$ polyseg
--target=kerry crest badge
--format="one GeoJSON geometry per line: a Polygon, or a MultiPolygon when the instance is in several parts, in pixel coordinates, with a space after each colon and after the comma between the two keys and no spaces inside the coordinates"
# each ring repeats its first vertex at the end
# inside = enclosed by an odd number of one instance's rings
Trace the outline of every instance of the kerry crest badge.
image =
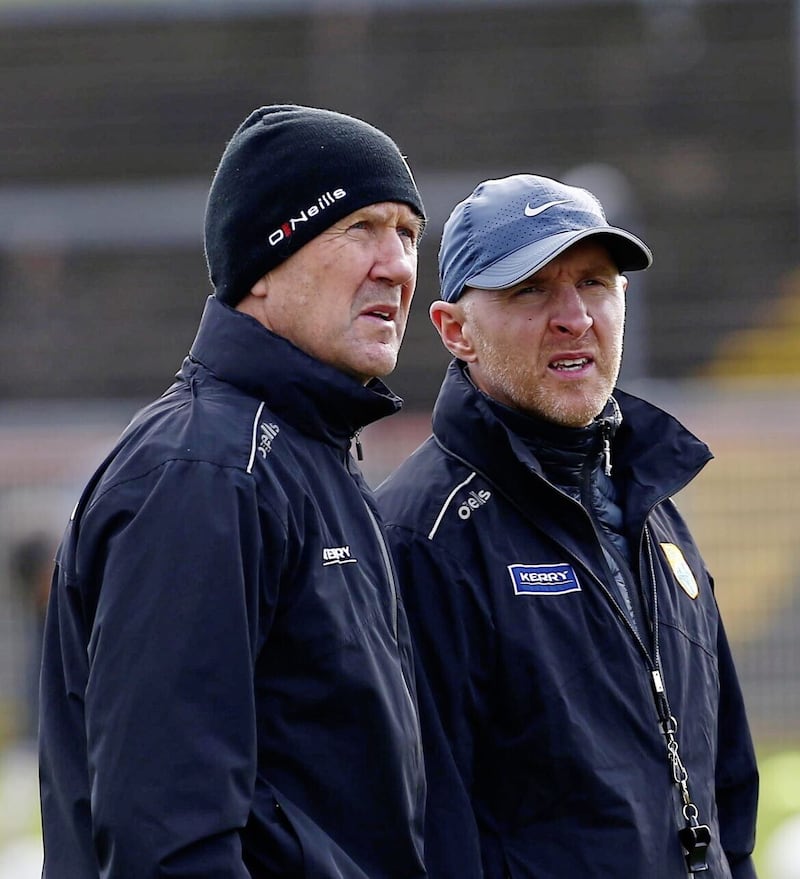
{"type": "Polygon", "coordinates": [[[690,598],[695,599],[699,596],[699,586],[693,574],[680,549],[674,544],[663,541],[660,545],[678,583],[690,598]]]}

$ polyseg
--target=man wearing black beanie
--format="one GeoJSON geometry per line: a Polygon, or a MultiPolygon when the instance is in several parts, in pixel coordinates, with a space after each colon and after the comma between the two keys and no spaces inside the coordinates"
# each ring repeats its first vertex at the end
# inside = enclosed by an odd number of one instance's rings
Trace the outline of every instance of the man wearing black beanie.
{"type": "Polygon", "coordinates": [[[426,218],[409,166],[390,137],[363,121],[327,110],[285,104],[257,109],[238,128],[225,150],[209,191],[204,243],[214,295],[209,297],[196,338],[171,388],[137,415],[88,484],[73,513],[59,549],[47,617],[41,685],[40,766],[46,879],[258,879],[267,878],[410,879],[424,876],[421,840],[425,791],[407,625],[374,501],[348,449],[362,426],[396,411],[402,402],[379,380],[394,368],[416,282],[417,248],[426,218]]]}

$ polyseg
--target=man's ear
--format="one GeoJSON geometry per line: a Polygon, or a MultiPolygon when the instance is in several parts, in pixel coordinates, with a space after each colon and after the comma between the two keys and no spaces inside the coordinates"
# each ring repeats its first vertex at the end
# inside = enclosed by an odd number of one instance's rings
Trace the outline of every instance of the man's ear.
{"type": "Polygon", "coordinates": [[[450,353],[462,361],[471,362],[476,358],[472,346],[464,334],[464,326],[466,318],[464,309],[460,303],[454,303],[438,300],[431,304],[429,311],[430,318],[437,330],[444,345],[450,353]]]}
{"type": "Polygon", "coordinates": [[[237,310],[249,315],[257,320],[263,325],[272,330],[268,319],[267,310],[267,305],[269,286],[269,275],[267,274],[256,281],[249,292],[240,301],[236,306],[237,310]]]}
{"type": "Polygon", "coordinates": [[[262,298],[266,296],[268,288],[268,276],[265,274],[253,285],[250,291],[251,294],[257,297],[262,298]]]}

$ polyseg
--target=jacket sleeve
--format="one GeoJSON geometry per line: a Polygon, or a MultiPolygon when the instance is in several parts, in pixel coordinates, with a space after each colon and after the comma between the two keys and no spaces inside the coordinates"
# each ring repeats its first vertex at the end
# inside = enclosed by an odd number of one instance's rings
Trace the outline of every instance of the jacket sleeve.
{"type": "Polygon", "coordinates": [[[716,792],[722,847],[726,854],[734,879],[755,879],[756,874],[751,855],[754,847],[758,789],[758,775],[754,749],[745,712],[745,708],[730,649],[721,619],[718,631],[718,657],[720,692],[720,701],[718,735],[718,752],[716,772],[716,792]]]}
{"type": "Polygon", "coordinates": [[[387,530],[398,572],[400,586],[412,636],[427,785],[425,833],[426,865],[430,879],[479,879],[482,875],[480,838],[470,796],[475,782],[476,742],[485,723],[487,671],[492,667],[488,655],[492,626],[486,618],[488,611],[474,595],[474,586],[449,553],[438,551],[427,539],[391,525],[387,530]]]}
{"type": "Polygon", "coordinates": [[[254,489],[240,472],[196,462],[170,462],[140,480],[114,488],[90,507],[84,518],[79,545],[79,568],[98,592],[88,651],[89,674],[85,697],[85,715],[95,847],[102,875],[108,879],[180,878],[246,879],[239,834],[247,821],[255,783],[256,741],[253,677],[261,610],[260,584],[264,577],[261,531],[254,489]]]}

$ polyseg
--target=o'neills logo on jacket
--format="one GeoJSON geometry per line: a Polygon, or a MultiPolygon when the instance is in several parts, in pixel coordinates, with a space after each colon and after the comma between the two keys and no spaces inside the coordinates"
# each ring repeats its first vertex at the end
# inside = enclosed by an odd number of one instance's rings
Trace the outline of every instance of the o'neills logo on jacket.
{"type": "Polygon", "coordinates": [[[347,193],[341,187],[332,191],[327,191],[318,197],[315,203],[300,212],[299,216],[290,218],[268,236],[269,246],[275,246],[291,237],[298,225],[308,221],[321,213],[337,201],[345,197],[347,193]]]}

